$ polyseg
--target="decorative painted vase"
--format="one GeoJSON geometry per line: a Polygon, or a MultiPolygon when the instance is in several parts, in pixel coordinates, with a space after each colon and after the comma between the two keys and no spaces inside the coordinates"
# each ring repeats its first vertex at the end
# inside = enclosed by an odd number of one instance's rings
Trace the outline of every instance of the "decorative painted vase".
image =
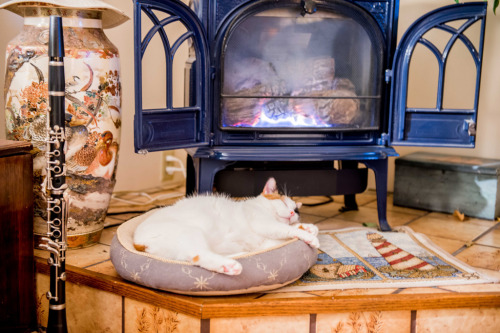
{"type": "MultiPolygon", "coordinates": [[[[66,160],[68,189],[65,194],[69,201],[67,225],[67,242],[69,248],[89,246],[99,241],[114,185],[120,138],[121,110],[120,64],[118,51],[103,32],[103,15],[110,11],[110,5],[98,6],[102,1],[12,1],[1,6],[24,17],[24,27],[20,34],[8,44],[6,62],[5,99],[6,131],[8,139],[30,141],[33,147],[35,211],[34,218],[35,247],[40,243],[40,237],[46,236],[47,231],[44,183],[46,162],[46,116],[48,105],[48,38],[50,14],[63,16],[63,27],[65,51],[66,101],[66,160]],[[84,8],[74,8],[63,5],[82,6],[84,8]]],[[[128,18],[117,10],[112,13],[114,18],[122,15],[122,22],[128,18]]]]}

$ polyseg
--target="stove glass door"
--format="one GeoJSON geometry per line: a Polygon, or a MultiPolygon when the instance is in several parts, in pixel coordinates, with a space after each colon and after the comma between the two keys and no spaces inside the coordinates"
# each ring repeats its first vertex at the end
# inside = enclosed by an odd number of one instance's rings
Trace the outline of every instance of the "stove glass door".
{"type": "Polygon", "coordinates": [[[384,41],[375,22],[339,12],[319,9],[316,13],[302,16],[300,8],[291,7],[267,10],[241,20],[229,31],[223,54],[220,127],[224,129],[269,130],[309,129],[330,131],[335,130],[378,130],[380,125],[381,81],[384,41]]]}

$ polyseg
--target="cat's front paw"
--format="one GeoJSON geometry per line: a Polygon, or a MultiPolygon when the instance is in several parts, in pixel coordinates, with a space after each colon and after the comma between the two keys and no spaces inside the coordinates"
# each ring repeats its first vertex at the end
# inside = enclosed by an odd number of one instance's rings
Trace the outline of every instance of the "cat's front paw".
{"type": "Polygon", "coordinates": [[[241,274],[242,270],[242,266],[239,262],[235,261],[233,261],[233,262],[222,265],[218,271],[219,272],[228,275],[237,275],[241,274]]]}
{"type": "Polygon", "coordinates": [[[298,228],[306,231],[315,236],[317,236],[319,231],[318,227],[312,224],[307,224],[299,223],[298,228]]]}
{"type": "Polygon", "coordinates": [[[304,240],[306,243],[307,244],[312,247],[312,248],[317,249],[321,246],[320,245],[318,238],[314,236],[312,239],[308,240],[304,240]]]}
{"type": "Polygon", "coordinates": [[[310,246],[316,249],[319,248],[320,244],[318,238],[315,236],[311,234],[307,233],[308,234],[303,234],[298,238],[300,239],[310,246]]]}

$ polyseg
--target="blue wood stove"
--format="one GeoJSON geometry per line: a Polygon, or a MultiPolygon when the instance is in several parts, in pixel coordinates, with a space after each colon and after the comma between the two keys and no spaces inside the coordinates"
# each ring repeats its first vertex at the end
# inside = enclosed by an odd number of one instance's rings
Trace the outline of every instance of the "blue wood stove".
{"type": "Polygon", "coordinates": [[[397,154],[391,145],[462,147],[474,147],[478,99],[486,13],[486,2],[449,5],[426,14],[412,25],[397,45],[398,0],[192,0],[189,6],[177,0],[134,0],[135,78],[135,147],[137,153],[184,148],[189,154],[187,192],[227,191],[234,195],[249,195],[259,190],[269,175],[275,176],[279,183],[285,183],[291,195],[356,194],[366,190],[367,168],[374,170],[380,230],[390,230],[386,217],[387,177],[388,158],[397,154]],[[456,44],[468,50],[475,75],[472,87],[473,102],[462,109],[444,104],[446,70],[450,52],[456,44]],[[412,56],[417,47],[432,53],[437,72],[435,102],[432,106],[409,103],[409,79],[412,56]],[[155,61],[165,78],[164,106],[146,108],[144,85],[151,79],[144,73],[145,55],[155,39],[162,48],[161,56],[147,58],[148,65],[155,61]],[[185,96],[182,106],[174,103],[174,72],[179,65],[175,58],[183,47],[188,50],[188,61],[183,61],[185,96]],[[435,30],[447,36],[445,45],[435,45],[428,36],[435,30]],[[478,36],[471,37],[469,30],[476,31],[478,36]]]}

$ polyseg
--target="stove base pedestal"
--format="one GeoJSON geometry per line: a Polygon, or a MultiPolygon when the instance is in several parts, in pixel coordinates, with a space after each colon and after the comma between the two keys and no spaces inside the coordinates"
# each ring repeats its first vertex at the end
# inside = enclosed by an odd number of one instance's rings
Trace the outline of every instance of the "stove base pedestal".
{"type": "MultiPolygon", "coordinates": [[[[216,190],[222,192],[226,191],[235,196],[258,195],[266,179],[272,176],[277,179],[278,184],[285,183],[296,184],[291,194],[297,196],[324,195],[352,195],[363,192],[366,188],[367,169],[357,168],[357,164],[361,163],[374,172],[376,184],[377,206],[379,226],[382,231],[387,231],[391,230],[386,218],[387,193],[388,157],[397,155],[393,148],[382,146],[343,146],[341,147],[223,147],[201,148],[194,150],[188,150],[188,176],[186,188],[187,194],[212,192],[216,190]],[[333,161],[341,161],[342,169],[333,169],[333,161]],[[331,168],[326,167],[330,161],[331,168]]],[[[348,201],[352,202],[354,197],[348,197],[348,201]]]]}

